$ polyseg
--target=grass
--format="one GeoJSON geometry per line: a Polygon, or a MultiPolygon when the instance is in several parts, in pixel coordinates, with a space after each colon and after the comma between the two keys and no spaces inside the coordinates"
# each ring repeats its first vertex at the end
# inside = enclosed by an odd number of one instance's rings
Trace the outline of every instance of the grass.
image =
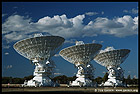
{"type": "Polygon", "coordinates": [[[55,92],[53,93],[57,92],[72,93],[82,93],[80,92],[85,93],[94,93],[92,92],[96,93],[101,92],[105,93],[104,92],[108,93],[113,92],[113,93],[115,92],[119,93],[123,92],[124,93],[131,92],[135,93],[133,92],[138,92],[138,87],[126,87],[128,88],[120,87],[115,87],[117,88],[109,87],[100,87],[96,88],[92,87],[80,87],[82,88],[78,87],[68,87],[62,86],[64,87],[8,87],[10,88],[6,87],[2,87],[2,92],[55,92]]]}

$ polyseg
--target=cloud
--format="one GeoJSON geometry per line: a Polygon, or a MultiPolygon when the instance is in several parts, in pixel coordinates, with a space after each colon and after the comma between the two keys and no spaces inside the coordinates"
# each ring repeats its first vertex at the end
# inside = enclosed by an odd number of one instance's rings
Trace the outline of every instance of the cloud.
{"type": "Polygon", "coordinates": [[[96,41],[97,40],[93,40],[92,43],[95,43],[96,41]]]}
{"type": "Polygon", "coordinates": [[[58,54],[53,55],[56,57],[57,57],[61,56],[58,54]]]}
{"type": "Polygon", "coordinates": [[[105,41],[102,41],[92,40],[92,43],[103,43],[105,41]]]}
{"type": "Polygon", "coordinates": [[[60,36],[61,36],[65,38],[77,37],[79,34],[83,35],[80,33],[84,26],[83,24],[83,20],[85,17],[85,15],[79,15],[73,18],[68,19],[66,16],[66,15],[59,16],[57,15],[51,18],[52,17],[47,17],[49,16],[40,19],[36,22],[31,22],[31,20],[30,18],[26,18],[22,16],[18,15],[13,15],[9,17],[8,17],[6,21],[2,24],[2,34],[4,35],[4,39],[11,42],[11,41],[15,41],[20,40],[24,38],[28,38],[30,34],[30,37],[32,33],[39,33],[39,32],[51,35],[60,36]]]}
{"type": "Polygon", "coordinates": [[[2,48],[4,49],[8,49],[12,46],[8,45],[2,45],[2,48]]]}
{"type": "Polygon", "coordinates": [[[128,10],[123,10],[124,13],[134,14],[138,14],[138,9],[132,8],[134,9],[128,10]]]}
{"type": "Polygon", "coordinates": [[[54,75],[61,75],[61,73],[54,73],[54,75]]]}
{"type": "Polygon", "coordinates": [[[8,65],[7,64],[6,69],[11,69],[12,67],[12,65],[8,65]]]}
{"type": "Polygon", "coordinates": [[[75,44],[76,43],[76,39],[72,39],[68,40],[65,40],[64,44],[65,43],[75,44]]]}
{"type": "Polygon", "coordinates": [[[105,41],[100,41],[100,43],[103,43],[105,41]]]}
{"type": "Polygon", "coordinates": [[[85,15],[91,16],[99,14],[96,12],[86,12],[85,15]]]}
{"type": "Polygon", "coordinates": [[[25,38],[26,38],[26,36],[21,34],[20,32],[20,34],[16,32],[13,32],[9,34],[4,35],[6,36],[4,37],[10,41],[10,39],[13,39],[11,41],[14,41],[19,40],[25,38]]]}
{"type": "Polygon", "coordinates": [[[85,36],[93,36],[93,34],[109,35],[113,35],[117,37],[124,37],[138,34],[138,17],[132,18],[131,16],[127,15],[125,15],[125,16],[112,19],[112,20],[107,18],[99,17],[94,20],[96,21],[91,21],[88,23],[89,24],[85,26],[84,29],[85,30],[87,35],[85,36]]]}
{"type": "Polygon", "coordinates": [[[4,23],[2,25],[2,34],[7,34],[11,32],[11,31],[16,32],[14,31],[19,32],[24,32],[25,33],[30,32],[31,27],[30,23],[31,21],[30,17],[29,19],[27,19],[23,16],[17,15],[13,15],[9,17],[8,17],[4,23]]]}
{"type": "Polygon", "coordinates": [[[89,37],[101,35],[112,35],[118,37],[124,37],[138,34],[138,16],[133,18],[131,16],[127,15],[123,16],[124,17],[119,17],[111,19],[104,17],[98,17],[95,19],[88,22],[88,24],[84,24],[84,19],[86,19],[85,14],[81,15],[78,15],[72,18],[66,18],[68,17],[64,14],[60,16],[58,15],[56,15],[52,17],[47,16],[39,19],[37,22],[33,22],[31,18],[22,16],[16,14],[8,17],[2,25],[2,29],[3,39],[10,43],[10,42],[14,42],[25,38],[33,37],[34,34],[38,33],[42,33],[45,35],[51,35],[64,37],[66,40],[65,44],[66,43],[74,43],[75,41],[76,40],[71,40],[69,39],[80,37],[85,37],[85,36],[89,37]]]}
{"type": "Polygon", "coordinates": [[[103,15],[104,13],[102,10],[101,14],[103,15]]]}
{"type": "Polygon", "coordinates": [[[10,54],[7,52],[3,54],[8,55],[10,54]]]}
{"type": "Polygon", "coordinates": [[[73,23],[69,20],[67,19],[66,15],[62,15],[62,16],[57,15],[52,18],[48,16],[40,19],[39,20],[37,23],[39,25],[41,25],[49,27],[62,27],[66,28],[67,27],[71,27],[73,23]]]}
{"type": "Polygon", "coordinates": [[[128,73],[131,73],[131,71],[128,71],[128,73]]]}
{"type": "Polygon", "coordinates": [[[8,15],[9,14],[2,14],[2,17],[4,17],[8,15]]]}

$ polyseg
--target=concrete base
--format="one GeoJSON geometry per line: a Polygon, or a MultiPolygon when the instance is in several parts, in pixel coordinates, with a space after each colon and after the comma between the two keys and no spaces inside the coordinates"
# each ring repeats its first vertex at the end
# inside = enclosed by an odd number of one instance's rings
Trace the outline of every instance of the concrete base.
{"type": "Polygon", "coordinates": [[[52,81],[50,80],[52,79],[47,78],[46,80],[46,78],[39,81],[38,79],[37,81],[35,76],[34,78],[28,81],[25,81],[23,85],[25,88],[26,86],[33,87],[39,87],[44,86],[42,87],[47,86],[55,87],[60,85],[59,84],[52,81]]]}
{"type": "Polygon", "coordinates": [[[109,66],[107,67],[109,75],[108,76],[108,80],[102,85],[105,86],[110,86],[114,87],[119,86],[124,86],[124,84],[122,82],[123,78],[123,74],[124,72],[120,66],[109,66]]]}
{"type": "Polygon", "coordinates": [[[92,82],[93,81],[87,78],[77,78],[76,80],[71,83],[70,82],[70,86],[75,86],[86,87],[84,86],[90,87],[94,86],[94,83],[92,82]]]}
{"type": "Polygon", "coordinates": [[[92,80],[89,80],[94,78],[93,73],[94,69],[92,65],[89,63],[82,63],[78,62],[76,63],[75,64],[75,65],[78,69],[76,76],[78,78],[74,81],[71,81],[73,82],[68,84],[71,86],[75,86],[86,87],[90,87],[94,86],[94,82],[93,84],[92,80]]]}
{"type": "Polygon", "coordinates": [[[36,60],[31,61],[36,65],[34,72],[34,76],[36,76],[32,79],[28,81],[25,81],[23,85],[24,86],[32,86],[36,87],[47,86],[53,86],[51,87],[59,86],[59,84],[52,81],[51,79],[53,75],[53,69],[55,66],[54,67],[54,62],[52,60],[45,62],[47,61],[39,61],[35,59],[36,60]]]}
{"type": "Polygon", "coordinates": [[[120,86],[124,86],[126,85],[122,83],[122,81],[114,79],[108,79],[103,85],[102,83],[103,86],[116,87],[120,86]]]}

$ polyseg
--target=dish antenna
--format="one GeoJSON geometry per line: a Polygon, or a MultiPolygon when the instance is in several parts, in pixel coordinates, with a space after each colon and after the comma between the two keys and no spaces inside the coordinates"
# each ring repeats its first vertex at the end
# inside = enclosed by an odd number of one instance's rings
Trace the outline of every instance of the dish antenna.
{"type": "Polygon", "coordinates": [[[98,53],[94,59],[97,63],[101,65],[106,67],[108,71],[109,75],[108,76],[108,80],[104,83],[101,85],[106,86],[124,86],[124,83],[122,83],[124,72],[120,66],[120,64],[124,62],[124,61],[128,56],[130,52],[130,50],[128,49],[120,49],[116,50],[112,47],[108,47],[105,49],[100,51],[99,54],[98,53]]]}
{"type": "Polygon", "coordinates": [[[93,43],[91,44],[84,44],[84,42],[82,41],[76,41],[76,45],[68,47],[63,49],[59,52],[60,56],[61,56],[66,60],[73,64],[77,67],[78,71],[76,75],[77,79],[71,83],[70,82],[70,86],[92,86],[94,85],[91,79],[95,78],[94,77],[94,73],[93,75],[94,70],[93,66],[90,63],[90,62],[93,58],[98,52],[101,49],[102,45],[93,43]]]}
{"type": "Polygon", "coordinates": [[[58,85],[58,84],[53,82],[51,79],[53,76],[53,69],[55,68],[55,64],[51,58],[53,56],[59,51],[62,45],[65,40],[64,38],[57,36],[43,36],[42,34],[37,34],[39,35],[35,35],[33,38],[29,38],[19,41],[13,45],[13,48],[21,55],[33,62],[34,65],[36,66],[34,71],[34,75],[35,77],[24,84],[23,86],[51,86],[58,85]]]}

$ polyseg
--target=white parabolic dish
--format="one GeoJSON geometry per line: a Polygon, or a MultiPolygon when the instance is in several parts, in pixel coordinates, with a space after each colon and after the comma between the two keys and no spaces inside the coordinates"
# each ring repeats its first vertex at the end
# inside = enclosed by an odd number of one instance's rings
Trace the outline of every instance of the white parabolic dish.
{"type": "Polygon", "coordinates": [[[65,48],[61,50],[59,54],[66,60],[74,64],[78,62],[81,63],[86,63],[90,62],[99,50],[101,49],[102,45],[93,43],[89,44],[86,44],[76,45],[65,48]]]}
{"type": "Polygon", "coordinates": [[[42,59],[44,60],[47,59],[45,60],[50,59],[48,58],[52,56],[55,55],[56,52],[60,50],[61,46],[65,40],[64,38],[57,36],[39,36],[41,37],[37,37],[29,38],[19,41],[18,42],[13,45],[15,46],[13,46],[16,51],[21,55],[30,60],[34,60],[35,58],[39,60],[42,59]]]}
{"type": "Polygon", "coordinates": [[[117,66],[124,62],[124,60],[128,57],[130,50],[128,49],[121,49],[117,50],[113,50],[100,53],[97,55],[96,55],[94,59],[95,61],[103,66],[107,67],[108,66],[117,66]]]}

